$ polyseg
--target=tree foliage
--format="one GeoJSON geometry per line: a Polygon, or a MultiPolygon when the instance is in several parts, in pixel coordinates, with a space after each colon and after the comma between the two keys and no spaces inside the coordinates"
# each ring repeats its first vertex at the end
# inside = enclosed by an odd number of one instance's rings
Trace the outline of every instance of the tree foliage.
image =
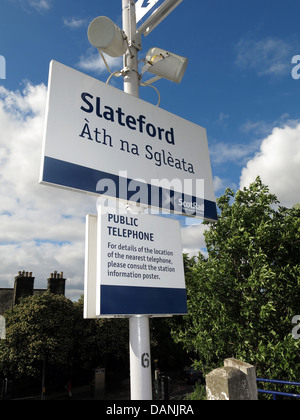
{"type": "Polygon", "coordinates": [[[197,353],[198,365],[206,371],[220,366],[225,358],[236,357],[256,366],[259,375],[272,378],[292,380],[300,378],[300,343],[292,338],[292,318],[300,312],[300,210],[297,206],[292,209],[280,207],[276,197],[270,193],[259,178],[248,188],[235,193],[229,188],[218,201],[220,215],[218,223],[211,224],[205,235],[208,255],[207,260],[200,254],[198,259],[185,257],[186,278],[188,287],[188,296],[189,316],[172,328],[175,340],[184,344],[186,349],[197,353]]]}
{"type": "Polygon", "coordinates": [[[47,292],[44,296],[25,298],[20,304],[15,306],[13,312],[7,314],[6,320],[7,322],[6,341],[1,343],[0,351],[1,369],[6,375],[12,374],[16,377],[27,376],[33,377],[39,374],[43,361],[46,360],[50,365],[55,365],[59,368],[67,365],[71,357],[71,352],[74,342],[74,337],[72,333],[73,319],[74,314],[72,302],[60,296],[55,296],[47,292]]]}
{"type": "Polygon", "coordinates": [[[64,297],[55,295],[48,292],[41,296],[34,296],[22,299],[20,303],[14,307],[13,311],[6,314],[6,340],[0,341],[0,374],[13,378],[22,378],[27,377],[40,378],[44,360],[47,365],[47,370],[53,374],[60,371],[87,371],[105,364],[107,356],[112,355],[116,361],[125,357],[124,349],[128,348],[128,328],[126,320],[103,320],[83,320],[83,300],[75,303],[64,297]]]}

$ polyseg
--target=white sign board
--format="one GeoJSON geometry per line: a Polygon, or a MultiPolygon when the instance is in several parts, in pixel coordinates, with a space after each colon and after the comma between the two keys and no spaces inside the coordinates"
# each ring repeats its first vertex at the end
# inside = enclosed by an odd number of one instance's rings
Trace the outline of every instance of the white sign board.
{"type": "Polygon", "coordinates": [[[51,61],[47,110],[47,123],[44,141],[40,182],[46,184],[115,198],[177,213],[217,221],[217,214],[207,139],[205,129],[199,126],[105,84],[57,62],[51,61]]]}
{"type": "Polygon", "coordinates": [[[98,217],[88,215],[86,249],[86,255],[90,258],[86,260],[85,285],[85,318],[120,316],[143,315],[178,315],[187,313],[187,303],[181,241],[180,224],[176,221],[146,214],[138,215],[120,215],[113,211],[98,215],[98,217]],[[98,228],[97,239],[94,234],[96,224],[98,228]]]}
{"type": "Polygon", "coordinates": [[[136,5],[136,19],[137,23],[152,9],[159,0],[137,0],[136,5]]]}

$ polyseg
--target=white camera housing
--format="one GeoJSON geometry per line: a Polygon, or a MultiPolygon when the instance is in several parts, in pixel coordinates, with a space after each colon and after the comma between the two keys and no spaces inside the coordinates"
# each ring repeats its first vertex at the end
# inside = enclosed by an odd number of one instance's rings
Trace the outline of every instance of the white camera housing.
{"type": "Polygon", "coordinates": [[[176,83],[180,83],[185,73],[188,63],[188,59],[184,57],[174,54],[162,49],[158,48],[151,48],[146,55],[145,62],[146,70],[151,73],[159,77],[172,81],[176,83]]]}
{"type": "Polygon", "coordinates": [[[99,49],[103,52],[112,57],[119,57],[124,55],[127,49],[127,44],[124,37],[121,29],[110,19],[108,17],[100,16],[93,20],[89,26],[88,31],[88,38],[91,44],[95,47],[99,49]]]}

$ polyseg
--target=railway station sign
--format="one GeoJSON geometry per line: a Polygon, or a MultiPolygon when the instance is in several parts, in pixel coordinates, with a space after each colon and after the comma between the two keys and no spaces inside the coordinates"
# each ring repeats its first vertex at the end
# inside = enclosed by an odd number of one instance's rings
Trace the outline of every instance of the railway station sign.
{"type": "Polygon", "coordinates": [[[211,167],[206,132],[204,128],[92,78],[53,60],[50,66],[47,112],[47,120],[43,151],[40,183],[123,200],[129,202],[140,203],[153,208],[209,220],[217,220],[217,214],[211,167]]]}

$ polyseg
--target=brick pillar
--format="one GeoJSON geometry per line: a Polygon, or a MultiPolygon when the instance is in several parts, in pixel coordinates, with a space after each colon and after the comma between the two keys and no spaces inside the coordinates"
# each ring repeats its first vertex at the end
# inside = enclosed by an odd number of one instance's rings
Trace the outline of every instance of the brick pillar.
{"type": "Polygon", "coordinates": [[[35,278],[33,277],[31,272],[27,272],[23,271],[22,273],[21,270],[15,278],[14,289],[13,305],[17,305],[20,301],[20,299],[28,297],[33,295],[34,287],[34,282],[35,278]]]}
{"type": "Polygon", "coordinates": [[[63,275],[63,273],[59,274],[55,271],[53,274],[52,272],[49,279],[48,277],[48,291],[56,295],[65,295],[65,286],[66,280],[63,275]]]}

